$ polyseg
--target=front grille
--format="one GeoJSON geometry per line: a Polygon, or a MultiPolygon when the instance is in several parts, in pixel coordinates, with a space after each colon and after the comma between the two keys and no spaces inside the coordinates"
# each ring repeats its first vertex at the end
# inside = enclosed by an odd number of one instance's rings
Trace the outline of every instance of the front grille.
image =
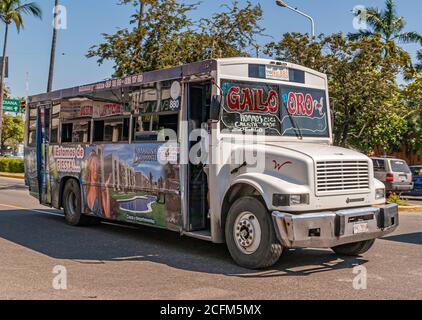
{"type": "Polygon", "coordinates": [[[317,172],[317,193],[330,193],[341,192],[367,190],[370,186],[369,175],[369,166],[368,161],[323,161],[317,162],[316,168],[317,172]]]}

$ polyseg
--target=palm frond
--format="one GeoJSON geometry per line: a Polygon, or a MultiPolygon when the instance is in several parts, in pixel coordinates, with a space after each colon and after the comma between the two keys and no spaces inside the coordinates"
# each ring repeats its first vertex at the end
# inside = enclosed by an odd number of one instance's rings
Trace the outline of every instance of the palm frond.
{"type": "Polygon", "coordinates": [[[399,42],[404,44],[415,43],[420,43],[418,44],[422,45],[422,35],[416,32],[406,32],[404,33],[400,33],[396,35],[396,37],[399,41],[399,42]]]}
{"type": "Polygon", "coordinates": [[[11,12],[10,15],[11,20],[13,21],[16,27],[18,32],[20,32],[20,30],[24,28],[22,15],[18,12],[14,11],[15,12],[11,12]]]}
{"type": "Polygon", "coordinates": [[[398,17],[393,21],[391,29],[392,29],[392,33],[395,34],[400,33],[404,28],[406,24],[405,22],[405,18],[403,17],[398,17]]]}
{"type": "Polygon", "coordinates": [[[376,8],[368,8],[366,14],[366,21],[369,26],[372,27],[375,32],[379,32],[380,33],[384,30],[385,26],[380,10],[376,8]]]}
{"type": "Polygon", "coordinates": [[[349,33],[347,36],[347,38],[351,41],[358,41],[365,38],[374,36],[374,33],[368,30],[360,30],[359,32],[355,33],[349,33]]]}
{"type": "Polygon", "coordinates": [[[20,5],[15,9],[16,11],[21,13],[33,15],[35,17],[42,18],[42,11],[38,4],[34,2],[30,2],[32,3],[27,3],[20,5]]]}
{"type": "Polygon", "coordinates": [[[389,27],[390,31],[392,31],[392,28],[394,20],[396,17],[395,5],[393,0],[386,0],[386,9],[383,13],[385,25],[389,27]]]}

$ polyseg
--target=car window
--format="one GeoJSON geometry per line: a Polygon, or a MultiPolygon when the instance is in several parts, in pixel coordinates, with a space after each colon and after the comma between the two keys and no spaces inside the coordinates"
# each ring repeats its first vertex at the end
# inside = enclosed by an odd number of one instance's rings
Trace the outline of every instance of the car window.
{"type": "Polygon", "coordinates": [[[385,161],[381,159],[372,159],[374,166],[374,171],[378,172],[383,171],[385,171],[385,161]]]}
{"type": "Polygon", "coordinates": [[[399,160],[391,160],[391,168],[393,172],[398,172],[411,173],[410,169],[405,161],[399,160]]]}
{"type": "Polygon", "coordinates": [[[410,168],[413,175],[422,175],[422,167],[412,167],[410,168]]]}

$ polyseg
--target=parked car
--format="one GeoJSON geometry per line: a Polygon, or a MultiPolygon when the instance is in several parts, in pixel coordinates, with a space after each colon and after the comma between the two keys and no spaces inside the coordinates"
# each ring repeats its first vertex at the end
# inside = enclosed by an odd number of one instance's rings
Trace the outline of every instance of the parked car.
{"type": "Polygon", "coordinates": [[[413,175],[414,190],[422,190],[422,165],[417,165],[419,166],[411,166],[410,169],[413,175]]]}
{"type": "Polygon", "coordinates": [[[412,181],[412,173],[409,167],[405,161],[400,159],[388,158],[376,157],[378,158],[372,158],[374,165],[374,169],[375,177],[386,185],[386,192],[397,192],[399,193],[411,191],[413,189],[414,185],[412,181]]]}

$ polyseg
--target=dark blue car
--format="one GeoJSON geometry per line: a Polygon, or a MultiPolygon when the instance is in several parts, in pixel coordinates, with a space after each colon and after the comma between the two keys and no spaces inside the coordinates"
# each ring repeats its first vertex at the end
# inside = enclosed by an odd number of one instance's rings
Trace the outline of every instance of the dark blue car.
{"type": "Polygon", "coordinates": [[[415,191],[422,191],[422,165],[418,165],[420,166],[411,166],[410,168],[412,172],[413,176],[414,188],[415,191]]]}

